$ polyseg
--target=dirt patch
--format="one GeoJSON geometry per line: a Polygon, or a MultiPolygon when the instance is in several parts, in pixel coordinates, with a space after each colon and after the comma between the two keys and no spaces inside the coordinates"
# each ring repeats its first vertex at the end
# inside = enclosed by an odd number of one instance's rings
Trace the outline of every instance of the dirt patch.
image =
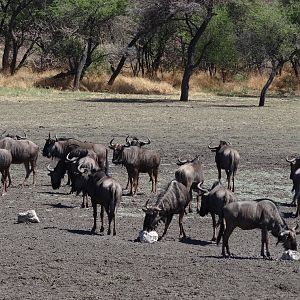
{"type": "MultiPolygon", "coordinates": [[[[58,191],[52,191],[46,169],[48,160],[40,155],[38,162],[38,181],[35,187],[18,187],[25,174],[23,166],[14,165],[11,170],[13,185],[6,196],[1,198],[0,225],[0,299],[7,299],[116,299],[149,298],[177,299],[181,298],[234,299],[249,298],[268,299],[299,298],[299,262],[279,261],[283,248],[275,245],[276,240],[270,236],[270,251],[275,260],[267,261],[260,258],[260,232],[236,230],[230,238],[231,251],[237,256],[233,259],[221,259],[221,248],[210,242],[212,229],[210,217],[202,218],[195,213],[185,215],[184,224],[186,233],[190,238],[184,243],[178,240],[179,229],[177,217],[173,220],[165,240],[151,245],[133,242],[142,228],[143,216],[142,208],[148,198],[153,197],[148,177],[142,174],[140,182],[141,193],[134,197],[123,196],[117,219],[117,236],[91,235],[92,219],[92,209],[80,209],[81,198],[69,194],[69,188],[64,186],[58,191]],[[37,224],[16,224],[17,213],[35,208],[41,222],[37,224]]],[[[281,209],[290,225],[297,221],[291,216],[294,209],[288,206],[292,197],[289,176],[289,167],[285,161],[286,155],[296,154],[299,149],[299,100],[268,99],[266,108],[255,107],[257,99],[201,97],[186,104],[166,99],[162,101],[157,97],[147,98],[93,95],[70,98],[70,94],[47,94],[42,98],[0,97],[1,128],[22,133],[24,129],[28,136],[42,148],[49,131],[53,134],[76,137],[80,139],[107,144],[112,137],[121,143],[129,133],[141,137],[149,136],[152,141],[148,148],[160,150],[162,157],[162,164],[159,176],[159,190],[163,189],[174,176],[177,157],[188,158],[200,153],[203,164],[206,185],[210,186],[217,177],[213,154],[206,148],[209,143],[217,144],[220,139],[229,140],[241,153],[241,163],[236,181],[236,193],[239,200],[245,200],[266,197],[282,203],[281,209]]],[[[110,164],[110,173],[125,187],[127,178],[124,168],[110,164]]],[[[161,225],[157,230],[161,233],[163,229],[161,225]]]]}

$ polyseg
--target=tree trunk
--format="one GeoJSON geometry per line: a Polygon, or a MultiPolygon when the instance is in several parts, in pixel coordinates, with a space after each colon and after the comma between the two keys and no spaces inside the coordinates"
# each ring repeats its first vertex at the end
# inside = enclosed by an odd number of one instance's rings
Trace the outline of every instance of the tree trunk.
{"type": "Polygon", "coordinates": [[[73,89],[75,91],[79,89],[81,75],[87,59],[89,45],[88,42],[86,42],[81,58],[77,68],[74,80],[74,84],[73,89]]]}
{"type": "Polygon", "coordinates": [[[203,48],[200,58],[195,62],[194,59],[196,47],[199,40],[205,31],[210,21],[214,14],[213,13],[213,4],[211,3],[207,8],[207,12],[206,16],[201,25],[197,30],[193,38],[192,38],[188,47],[187,54],[187,59],[185,68],[181,85],[181,92],[180,101],[188,101],[189,87],[189,81],[193,71],[193,69],[199,65],[206,49],[207,47],[211,42],[210,40],[203,48]]]}
{"type": "Polygon", "coordinates": [[[265,97],[268,90],[268,89],[273,81],[273,80],[278,72],[278,70],[282,68],[284,63],[283,61],[280,61],[277,66],[275,64],[273,67],[268,79],[261,92],[260,96],[259,107],[261,107],[265,105],[265,97]]]}
{"type": "Polygon", "coordinates": [[[11,49],[11,39],[8,33],[6,33],[5,36],[5,42],[2,59],[2,71],[4,74],[8,74],[9,72],[10,65],[9,61],[11,49]]]}

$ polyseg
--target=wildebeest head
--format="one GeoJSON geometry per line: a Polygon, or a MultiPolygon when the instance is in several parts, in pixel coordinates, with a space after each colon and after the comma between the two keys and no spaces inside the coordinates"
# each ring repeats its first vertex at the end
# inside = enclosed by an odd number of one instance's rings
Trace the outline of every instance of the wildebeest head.
{"type": "Polygon", "coordinates": [[[130,143],[130,146],[137,146],[141,148],[142,146],[150,144],[151,142],[149,138],[150,137],[147,137],[148,141],[143,141],[134,136],[130,138],[130,136],[127,136],[126,139],[126,144],[130,143]]]}
{"type": "Polygon", "coordinates": [[[206,189],[201,186],[202,184],[203,183],[199,183],[197,186],[198,190],[200,191],[201,199],[201,205],[199,213],[201,217],[202,216],[203,217],[209,213],[209,202],[208,204],[209,198],[209,190],[206,189]]]}
{"type": "Polygon", "coordinates": [[[66,165],[64,160],[60,160],[54,169],[48,165],[47,168],[49,172],[48,175],[50,176],[51,180],[51,184],[53,189],[59,189],[59,188],[61,185],[61,181],[63,178],[66,172],[66,165]]]}
{"type": "Polygon", "coordinates": [[[290,175],[290,179],[293,179],[294,174],[297,169],[300,168],[300,157],[294,158],[289,159],[287,156],[286,161],[290,163],[291,170],[290,175]]]}
{"type": "Polygon", "coordinates": [[[279,243],[282,243],[286,251],[287,250],[293,250],[297,251],[297,246],[296,235],[300,233],[300,232],[295,231],[298,229],[299,225],[297,224],[294,228],[285,230],[279,233],[277,245],[279,243]]]}
{"type": "Polygon", "coordinates": [[[220,140],[220,144],[218,146],[214,147],[213,148],[210,144],[208,147],[212,152],[218,152],[222,147],[226,146],[230,146],[231,144],[230,142],[226,141],[224,141],[220,140]]]}
{"type": "Polygon", "coordinates": [[[55,146],[55,142],[57,141],[57,137],[56,135],[54,139],[50,137],[50,132],[48,137],[49,138],[47,138],[43,149],[42,154],[44,157],[48,157],[48,158],[52,157],[52,152],[55,146]]]}
{"type": "Polygon", "coordinates": [[[129,142],[128,142],[125,144],[114,144],[112,143],[114,139],[114,138],[110,141],[109,148],[113,150],[113,157],[112,162],[115,164],[122,164],[123,161],[122,156],[122,155],[124,148],[129,147],[131,146],[129,142]]]}
{"type": "Polygon", "coordinates": [[[153,230],[157,227],[159,222],[162,220],[162,216],[160,214],[161,210],[160,208],[156,206],[148,207],[148,205],[149,199],[146,204],[146,207],[142,209],[145,213],[145,216],[143,226],[143,231],[148,231],[148,232],[153,230]]]}
{"type": "Polygon", "coordinates": [[[27,136],[25,132],[24,131],[24,136],[17,135],[8,133],[6,133],[6,129],[2,134],[1,132],[0,138],[9,137],[16,140],[26,140],[27,138],[27,136]]]}

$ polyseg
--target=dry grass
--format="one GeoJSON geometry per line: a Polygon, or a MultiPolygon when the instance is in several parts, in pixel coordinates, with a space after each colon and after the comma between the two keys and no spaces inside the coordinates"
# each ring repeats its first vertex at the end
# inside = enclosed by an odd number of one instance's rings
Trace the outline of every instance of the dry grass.
{"type": "MultiPolygon", "coordinates": [[[[120,75],[112,86],[106,85],[110,75],[90,75],[82,81],[81,90],[85,91],[117,93],[122,94],[143,94],[147,95],[151,94],[162,95],[177,95],[180,91],[182,73],[177,72],[175,73],[166,73],[156,80],[145,78],[132,77],[129,75],[120,75]]],[[[267,79],[268,75],[266,74],[251,73],[246,76],[240,74],[235,76],[223,84],[219,74],[214,77],[209,76],[209,74],[204,72],[198,72],[191,77],[190,84],[190,93],[217,93],[232,95],[258,95],[267,79]]],[[[37,73],[27,69],[23,69],[14,76],[10,76],[6,77],[0,74],[0,86],[4,87],[25,88],[37,87],[48,88],[52,88],[60,90],[72,90],[73,76],[67,76],[59,78],[55,76],[61,71],[55,70],[51,70],[37,73]]],[[[300,95],[300,81],[286,69],[281,76],[276,77],[268,92],[273,95],[300,95]]]]}

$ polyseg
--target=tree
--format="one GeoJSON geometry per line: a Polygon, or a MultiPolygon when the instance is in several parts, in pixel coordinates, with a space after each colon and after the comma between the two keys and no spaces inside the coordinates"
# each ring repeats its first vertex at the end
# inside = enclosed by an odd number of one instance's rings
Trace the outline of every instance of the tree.
{"type": "Polygon", "coordinates": [[[264,106],[266,94],[273,80],[285,63],[290,60],[298,51],[300,31],[292,21],[288,13],[289,3],[284,7],[278,0],[268,1],[258,0],[248,5],[248,12],[244,20],[244,27],[242,33],[239,37],[239,42],[245,59],[253,65],[261,66],[262,65],[270,70],[269,77],[262,90],[260,96],[259,106],[264,106]]]}
{"type": "Polygon", "coordinates": [[[123,14],[126,6],[126,0],[114,0],[110,1],[102,0],[55,0],[49,8],[48,22],[50,25],[52,38],[50,44],[53,54],[69,64],[69,71],[66,73],[74,75],[74,81],[73,86],[74,90],[78,89],[80,80],[84,77],[84,73],[93,61],[93,53],[101,43],[104,36],[103,33],[105,26],[109,23],[111,19],[118,15],[123,14]]]}

